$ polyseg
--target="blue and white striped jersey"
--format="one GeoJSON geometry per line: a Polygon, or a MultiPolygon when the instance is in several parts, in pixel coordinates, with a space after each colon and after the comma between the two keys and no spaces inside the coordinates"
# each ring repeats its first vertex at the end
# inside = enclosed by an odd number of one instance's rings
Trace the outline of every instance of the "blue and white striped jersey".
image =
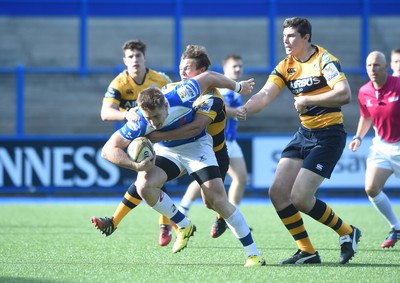
{"type": "MultiPolygon", "coordinates": [[[[230,107],[235,108],[239,108],[242,104],[242,96],[238,93],[237,93],[232,90],[224,88],[225,89],[218,89],[221,95],[223,96],[225,104],[230,107]]],[[[231,141],[236,139],[237,133],[238,121],[236,117],[231,117],[233,118],[227,118],[225,128],[225,133],[226,139],[227,141],[231,141]]]]}
{"type": "MultiPolygon", "coordinates": [[[[160,131],[167,131],[178,128],[178,127],[193,121],[194,115],[195,113],[192,108],[192,104],[200,95],[200,88],[196,80],[190,79],[178,85],[171,89],[167,84],[162,90],[168,103],[168,115],[160,131]]],[[[119,134],[126,140],[132,140],[138,137],[147,135],[148,134],[155,130],[147,121],[143,116],[139,109],[138,113],[142,118],[138,121],[129,121],[119,130],[119,134]]],[[[165,141],[160,142],[159,144],[166,147],[172,147],[184,144],[189,143],[205,135],[206,133],[205,128],[199,135],[190,138],[177,140],[165,141]]]]}

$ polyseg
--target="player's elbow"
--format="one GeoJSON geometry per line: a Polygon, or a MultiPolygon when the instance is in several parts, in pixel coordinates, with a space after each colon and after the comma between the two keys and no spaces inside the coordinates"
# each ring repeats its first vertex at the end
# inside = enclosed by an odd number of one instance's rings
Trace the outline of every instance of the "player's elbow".
{"type": "Polygon", "coordinates": [[[349,91],[340,96],[340,105],[345,105],[351,103],[352,99],[351,91],[349,91]]]}
{"type": "Polygon", "coordinates": [[[107,111],[101,111],[101,114],[100,114],[102,121],[109,121],[111,120],[109,115],[108,115],[107,111]]]}
{"type": "Polygon", "coordinates": [[[345,81],[338,84],[338,93],[340,94],[338,97],[338,103],[341,105],[349,104],[351,102],[352,98],[351,89],[347,81],[345,81]]]}
{"type": "Polygon", "coordinates": [[[101,157],[106,160],[110,161],[109,156],[110,156],[109,151],[110,153],[110,147],[109,149],[107,142],[103,147],[101,151],[101,157]]]}
{"type": "Polygon", "coordinates": [[[107,157],[107,152],[106,147],[103,147],[101,151],[101,157],[104,159],[108,160],[107,157]]]}

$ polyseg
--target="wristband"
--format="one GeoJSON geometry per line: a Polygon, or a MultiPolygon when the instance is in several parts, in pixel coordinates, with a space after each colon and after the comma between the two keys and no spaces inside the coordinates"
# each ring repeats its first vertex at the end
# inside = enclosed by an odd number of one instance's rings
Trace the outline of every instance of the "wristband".
{"type": "Polygon", "coordinates": [[[242,85],[238,82],[234,82],[236,83],[234,91],[238,93],[240,93],[242,89],[242,85]]]}
{"type": "Polygon", "coordinates": [[[362,138],[360,136],[356,135],[351,139],[354,140],[359,140],[360,144],[362,143],[362,138]]]}

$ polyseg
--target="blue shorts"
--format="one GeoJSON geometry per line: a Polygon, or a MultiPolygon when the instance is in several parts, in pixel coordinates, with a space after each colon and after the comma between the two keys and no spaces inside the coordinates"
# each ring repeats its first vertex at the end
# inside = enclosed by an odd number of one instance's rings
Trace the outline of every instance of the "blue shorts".
{"type": "Polygon", "coordinates": [[[329,179],[336,165],[342,154],[346,144],[346,137],[347,135],[344,129],[343,125],[335,125],[324,128],[311,130],[301,126],[295,134],[293,138],[282,152],[281,158],[299,158],[304,160],[302,167],[307,169],[325,178],[329,179]]]}

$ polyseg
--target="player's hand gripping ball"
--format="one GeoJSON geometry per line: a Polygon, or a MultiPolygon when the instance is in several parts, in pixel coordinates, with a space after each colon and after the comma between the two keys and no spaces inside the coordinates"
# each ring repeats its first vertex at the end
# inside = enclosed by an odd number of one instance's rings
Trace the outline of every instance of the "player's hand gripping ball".
{"type": "Polygon", "coordinates": [[[142,161],[146,158],[154,155],[154,151],[152,142],[147,138],[145,137],[139,137],[135,139],[128,145],[127,152],[128,155],[133,161],[138,163],[142,161]]]}

